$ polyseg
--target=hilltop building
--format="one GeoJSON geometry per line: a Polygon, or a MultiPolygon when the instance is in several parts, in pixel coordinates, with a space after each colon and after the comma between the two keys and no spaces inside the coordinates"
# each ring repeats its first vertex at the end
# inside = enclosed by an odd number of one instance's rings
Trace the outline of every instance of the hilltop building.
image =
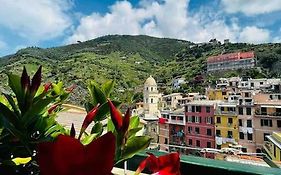
{"type": "Polygon", "coordinates": [[[254,67],[256,62],[254,52],[250,51],[252,52],[240,52],[225,54],[216,56],[212,56],[207,59],[207,70],[208,72],[222,70],[228,70],[237,69],[242,68],[240,69],[252,68],[254,67]]]}

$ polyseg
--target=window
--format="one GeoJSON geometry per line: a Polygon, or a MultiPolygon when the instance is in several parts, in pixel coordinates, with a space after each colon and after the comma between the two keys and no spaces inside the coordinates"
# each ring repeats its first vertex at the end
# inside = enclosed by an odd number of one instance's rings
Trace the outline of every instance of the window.
{"type": "Polygon", "coordinates": [[[265,114],[266,116],[267,112],[267,108],[263,107],[261,107],[261,114],[265,114]]]}
{"type": "Polygon", "coordinates": [[[192,145],[192,139],[189,139],[189,143],[188,141],[189,145],[192,145]]]}
{"type": "Polygon", "coordinates": [[[153,91],[153,87],[151,87],[151,91],[153,91]]]}
{"type": "Polygon", "coordinates": [[[279,127],[280,129],[281,125],[281,120],[277,120],[277,127],[279,127]]]}
{"type": "Polygon", "coordinates": [[[201,117],[197,116],[195,116],[195,123],[201,123],[201,117]]]}
{"type": "Polygon", "coordinates": [[[270,133],[264,133],[264,141],[268,141],[268,140],[266,136],[270,135],[270,133]]]}
{"type": "Polygon", "coordinates": [[[224,107],[220,107],[221,112],[223,112],[224,111],[224,107]]]}
{"type": "Polygon", "coordinates": [[[211,142],[207,142],[207,148],[211,148],[211,142]]]}
{"type": "Polygon", "coordinates": [[[194,124],[195,120],[195,116],[192,116],[192,121],[194,124]]]}
{"type": "Polygon", "coordinates": [[[213,122],[212,121],[212,117],[206,117],[206,123],[208,124],[212,124],[213,122]]]}
{"type": "Polygon", "coordinates": [[[217,149],[221,149],[221,145],[217,145],[217,149]]]}
{"type": "Polygon", "coordinates": [[[272,126],[272,120],[270,119],[261,119],[261,126],[273,127],[272,126]]]}
{"type": "Polygon", "coordinates": [[[220,137],[221,135],[221,131],[220,130],[216,130],[216,136],[220,137]]]}
{"type": "Polygon", "coordinates": [[[189,126],[188,129],[188,133],[191,133],[192,131],[192,127],[189,126]]]}
{"type": "Polygon", "coordinates": [[[222,95],[226,95],[226,91],[224,91],[223,90],[222,95]]]}
{"type": "Polygon", "coordinates": [[[166,137],[165,140],[164,144],[168,144],[168,139],[166,137]]]}
{"type": "Polygon", "coordinates": [[[239,119],[239,126],[242,126],[242,119],[239,119]]]}
{"type": "Polygon", "coordinates": [[[212,130],[211,129],[207,129],[207,134],[208,136],[212,136],[212,130]]]}
{"type": "Polygon", "coordinates": [[[221,118],[219,117],[216,118],[217,122],[215,123],[221,123],[221,118]]]}
{"type": "Polygon", "coordinates": [[[192,121],[192,116],[188,116],[187,118],[189,119],[187,120],[190,124],[192,121]]]}
{"type": "Polygon", "coordinates": [[[246,108],[246,115],[251,115],[251,108],[246,108]]]}
{"type": "Polygon", "coordinates": [[[233,135],[232,131],[228,131],[228,138],[232,138],[233,136],[233,135]]]}
{"type": "Polygon", "coordinates": [[[192,106],[192,112],[195,112],[195,106],[192,106]]]}
{"type": "Polygon", "coordinates": [[[210,107],[208,105],[206,108],[206,112],[209,113],[210,113],[210,107]]]}
{"type": "Polygon", "coordinates": [[[201,112],[201,106],[196,106],[196,112],[201,112]]]}
{"type": "Polygon", "coordinates": [[[251,133],[247,133],[247,136],[248,140],[253,140],[252,135],[251,133]]]}
{"type": "Polygon", "coordinates": [[[228,118],[228,123],[231,124],[233,123],[233,118],[228,118]]]}
{"type": "Polygon", "coordinates": [[[196,146],[199,147],[200,147],[200,140],[196,140],[196,146]]]}
{"type": "Polygon", "coordinates": [[[244,139],[244,133],[243,132],[239,132],[239,137],[240,139],[244,139]]]}
{"type": "Polygon", "coordinates": [[[200,134],[200,131],[199,127],[195,127],[195,132],[196,134],[200,134]]]}
{"type": "Polygon", "coordinates": [[[249,92],[245,92],[245,97],[250,97],[249,93],[250,94],[249,92]]]}
{"type": "Polygon", "coordinates": [[[273,150],[274,154],[274,157],[276,157],[276,145],[274,145],[274,152],[273,150]]]}
{"type": "Polygon", "coordinates": [[[153,103],[153,98],[151,98],[151,103],[153,103]]]}
{"type": "Polygon", "coordinates": [[[243,115],[243,107],[239,107],[238,109],[239,115],[243,115]]]}
{"type": "Polygon", "coordinates": [[[247,120],[247,127],[252,127],[252,120],[247,120]]]}

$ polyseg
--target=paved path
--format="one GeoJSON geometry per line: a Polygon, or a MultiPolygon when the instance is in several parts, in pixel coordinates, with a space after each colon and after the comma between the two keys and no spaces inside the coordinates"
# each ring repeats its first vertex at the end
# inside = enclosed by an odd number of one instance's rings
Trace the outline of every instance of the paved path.
{"type": "MultiPolygon", "coordinates": [[[[57,121],[68,129],[70,129],[73,122],[76,132],[76,134],[79,134],[80,129],[83,121],[86,115],[86,112],[78,111],[73,111],[72,110],[68,111],[60,112],[58,115],[57,121]]],[[[91,128],[90,126],[89,128],[91,128]]]]}

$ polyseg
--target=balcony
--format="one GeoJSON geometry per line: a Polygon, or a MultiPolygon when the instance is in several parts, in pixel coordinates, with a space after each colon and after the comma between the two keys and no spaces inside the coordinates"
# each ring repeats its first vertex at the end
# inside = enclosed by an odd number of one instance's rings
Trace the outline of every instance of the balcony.
{"type": "Polygon", "coordinates": [[[184,120],[174,120],[170,119],[169,118],[168,123],[173,124],[185,125],[185,124],[184,120]]]}
{"type": "Polygon", "coordinates": [[[281,112],[275,112],[271,113],[263,112],[256,111],[255,114],[257,117],[281,117],[281,112]]]}
{"type": "MultiPolygon", "coordinates": [[[[182,175],[196,175],[200,174],[205,175],[205,174],[226,175],[262,175],[266,174],[275,175],[280,175],[281,173],[281,169],[277,168],[271,168],[259,166],[230,162],[219,160],[208,159],[200,157],[191,156],[185,155],[181,155],[181,171],[182,175]]],[[[128,167],[128,171],[129,170],[135,171],[142,160],[146,158],[147,154],[146,155],[146,151],[143,152],[138,154],[131,159],[127,162],[128,167]]],[[[167,153],[156,151],[148,151],[158,156],[165,154],[167,153]]],[[[117,166],[121,168],[125,167],[121,163],[117,166]]],[[[147,173],[149,172],[145,172],[143,173],[147,173]]]]}

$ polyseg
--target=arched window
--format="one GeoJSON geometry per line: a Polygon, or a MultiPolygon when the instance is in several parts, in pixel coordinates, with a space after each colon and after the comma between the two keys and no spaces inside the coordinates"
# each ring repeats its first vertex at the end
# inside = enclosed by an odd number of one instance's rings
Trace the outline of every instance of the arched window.
{"type": "Polygon", "coordinates": [[[149,89],[147,86],[146,90],[148,91],[149,89]]]}
{"type": "Polygon", "coordinates": [[[153,98],[151,98],[151,103],[153,103],[153,98]]]}
{"type": "Polygon", "coordinates": [[[153,91],[153,87],[151,87],[151,91],[153,91]]]}

